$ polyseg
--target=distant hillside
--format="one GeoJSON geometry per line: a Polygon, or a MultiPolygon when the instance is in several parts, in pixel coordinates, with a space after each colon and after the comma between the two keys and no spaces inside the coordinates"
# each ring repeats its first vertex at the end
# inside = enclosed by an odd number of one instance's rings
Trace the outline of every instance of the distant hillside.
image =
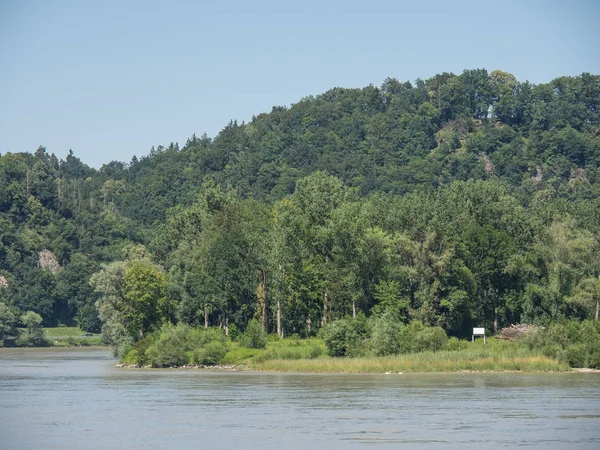
{"type": "MultiPolygon", "coordinates": [[[[208,214],[207,186],[220,186],[241,202],[267,220],[280,200],[292,198],[301,179],[320,171],[335,176],[352,193],[346,198],[372,205],[368,226],[390,233],[401,232],[422,245],[428,232],[441,233],[454,258],[459,258],[477,281],[473,287],[462,286],[461,295],[482,298],[484,285],[520,305],[504,313],[504,320],[521,318],[526,312],[521,303],[534,276],[544,278],[546,269],[531,266],[526,283],[525,274],[508,276],[509,257],[503,258],[502,288],[476,277],[476,250],[469,245],[481,238],[482,230],[510,232],[503,224],[481,221],[466,236],[444,228],[441,210],[422,213],[423,223],[408,213],[421,203],[442,206],[442,200],[461,186],[456,182],[485,182],[475,189],[499,189],[489,196],[502,204],[504,195],[536,223],[518,226],[519,233],[536,233],[513,242],[533,248],[536,234],[559,218],[569,217],[581,230],[597,239],[600,227],[600,76],[588,74],[558,78],[547,84],[534,85],[503,71],[465,70],[461,75],[446,73],[412,83],[389,78],[380,87],[368,86],[362,89],[335,88],[314,97],[308,97],[289,107],[274,107],[271,112],[259,114],[248,123],[231,122],[214,138],[192,136],[181,148],[175,144],[153,148],[149,154],[126,163],[113,161],[94,171],[71,153],[63,162],[40,147],[36,152],[0,155],[0,300],[18,312],[28,310],[39,312],[47,324],[79,322],[85,328],[97,330],[99,325],[95,303],[98,298],[89,283],[90,276],[101,268],[101,264],[125,258],[143,244],[151,248],[154,261],[163,265],[173,283],[177,276],[172,270],[174,247],[164,243],[168,232],[167,216],[172,223],[204,199],[203,214],[208,214]],[[406,216],[389,217],[391,205],[406,216]],[[40,252],[53,264],[40,263],[40,252]]],[[[377,275],[362,273],[361,295],[354,300],[366,314],[383,298],[383,288],[403,283],[401,274],[383,271],[377,275]]],[[[243,327],[254,310],[261,269],[245,275],[248,285],[228,294],[237,298],[231,320],[243,327]]],[[[491,324],[490,305],[481,310],[464,308],[460,321],[479,315],[491,324]]],[[[409,302],[413,316],[429,320],[414,291],[409,302]]],[[[457,294],[457,285],[448,281],[447,289],[434,294],[442,300],[457,294]]],[[[463,330],[456,317],[437,321],[452,330],[463,330]]],[[[304,318],[287,318],[297,332],[304,318]]],[[[348,313],[347,306],[339,306],[331,315],[348,313]]],[[[181,304],[181,295],[172,285],[176,304],[181,304]]],[[[296,295],[301,304],[317,299],[296,295]]],[[[447,222],[460,227],[461,220],[455,217],[447,222]]],[[[445,314],[439,304],[430,314],[445,314]]],[[[459,208],[474,208],[454,199],[459,208]]],[[[576,294],[571,290],[560,293],[571,298],[576,294]]],[[[585,275],[598,277],[592,267],[585,275]]],[[[211,320],[224,316],[215,310],[211,320]]],[[[328,262],[335,256],[321,254],[328,262]]]]}

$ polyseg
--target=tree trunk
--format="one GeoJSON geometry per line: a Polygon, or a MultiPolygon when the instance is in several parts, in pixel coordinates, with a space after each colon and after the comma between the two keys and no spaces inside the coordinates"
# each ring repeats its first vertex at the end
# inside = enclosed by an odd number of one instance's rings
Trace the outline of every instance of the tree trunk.
{"type": "Polygon", "coordinates": [[[356,304],[354,298],[352,301],[352,315],[353,319],[356,319],[356,304]]]}
{"type": "Polygon", "coordinates": [[[229,336],[228,318],[229,317],[226,317],[225,322],[225,335],[228,336],[229,336]]]}
{"type": "Polygon", "coordinates": [[[283,334],[281,326],[281,307],[280,300],[278,297],[277,302],[277,333],[280,338],[283,338],[283,334]]]}
{"type": "Polygon", "coordinates": [[[323,298],[323,309],[322,326],[326,326],[327,324],[327,313],[328,309],[327,300],[327,293],[325,290],[323,298]]]}
{"type": "Polygon", "coordinates": [[[597,301],[596,306],[596,311],[595,320],[597,321],[599,320],[600,310],[600,302],[597,301]]]}
{"type": "Polygon", "coordinates": [[[209,319],[208,310],[205,306],[204,313],[204,327],[207,328],[208,328],[209,324],[208,317],[209,319]]]}
{"type": "Polygon", "coordinates": [[[266,274],[264,269],[261,274],[262,279],[258,291],[258,297],[259,303],[261,307],[260,313],[262,326],[265,331],[268,332],[267,309],[267,295],[266,278],[266,274]]]}
{"type": "Polygon", "coordinates": [[[28,198],[30,195],[30,172],[29,167],[27,167],[26,174],[26,192],[28,198]]]}
{"type": "Polygon", "coordinates": [[[494,334],[497,334],[498,330],[498,308],[496,305],[494,308],[494,315],[493,330],[494,334]]]}

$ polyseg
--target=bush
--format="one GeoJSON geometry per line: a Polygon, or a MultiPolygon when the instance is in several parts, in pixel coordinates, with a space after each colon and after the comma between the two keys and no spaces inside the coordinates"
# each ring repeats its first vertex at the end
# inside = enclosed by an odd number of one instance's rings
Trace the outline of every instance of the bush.
{"type": "Polygon", "coordinates": [[[225,344],[216,340],[212,340],[214,341],[208,343],[202,348],[196,349],[192,352],[192,356],[191,361],[193,364],[214,365],[218,364],[222,361],[225,356],[227,352],[227,348],[225,344]]]}
{"type": "Polygon", "coordinates": [[[130,350],[122,361],[123,363],[128,364],[132,364],[136,365],[140,364],[139,359],[139,354],[138,350],[134,349],[130,350]]]}
{"type": "Polygon", "coordinates": [[[399,338],[402,326],[394,313],[389,311],[382,314],[382,315],[371,320],[371,334],[369,344],[372,353],[376,356],[382,356],[398,354],[400,350],[400,342],[399,338]]]}
{"type": "Polygon", "coordinates": [[[268,337],[260,322],[256,319],[252,319],[249,323],[245,333],[241,336],[240,343],[243,347],[255,349],[263,349],[267,347],[268,337]]]}
{"type": "Polygon", "coordinates": [[[19,318],[26,328],[23,332],[20,333],[16,340],[16,346],[32,346],[37,347],[48,346],[49,344],[41,327],[42,321],[42,317],[38,314],[32,311],[28,311],[19,318]]]}
{"type": "Polygon", "coordinates": [[[158,338],[154,343],[149,346],[145,353],[151,366],[156,367],[169,367],[182,365],[187,362],[187,356],[186,354],[188,342],[189,326],[180,324],[176,326],[167,324],[161,327],[158,338]]]}
{"type": "Polygon", "coordinates": [[[445,350],[450,351],[459,351],[467,349],[469,346],[469,342],[466,340],[462,340],[455,337],[450,337],[447,341],[445,345],[445,350]]]}
{"type": "Polygon", "coordinates": [[[541,351],[545,356],[557,359],[566,362],[572,367],[583,368],[587,367],[592,368],[600,367],[600,336],[598,325],[594,321],[586,320],[582,322],[572,321],[562,323],[556,322],[551,324],[545,329],[541,329],[525,337],[523,341],[531,350],[535,349],[541,351]]]}
{"type": "Polygon", "coordinates": [[[556,345],[545,345],[541,350],[542,354],[547,357],[555,359],[560,358],[558,357],[562,354],[563,348],[559,345],[554,344],[556,345]]]}
{"type": "Polygon", "coordinates": [[[570,346],[566,349],[565,354],[566,361],[571,367],[575,367],[580,368],[587,367],[587,359],[588,355],[586,346],[583,344],[579,344],[570,346]]]}
{"type": "Polygon", "coordinates": [[[211,342],[216,341],[220,342],[225,344],[226,340],[225,334],[223,329],[217,328],[190,328],[188,334],[188,347],[192,349],[202,347],[211,342]]]}
{"type": "Polygon", "coordinates": [[[428,327],[424,325],[419,321],[413,321],[408,325],[401,328],[400,335],[400,347],[401,353],[411,353],[429,351],[438,351],[444,349],[448,340],[446,333],[441,327],[428,327]]]}
{"type": "Polygon", "coordinates": [[[346,318],[332,322],[320,330],[319,334],[325,342],[329,355],[334,357],[357,356],[362,352],[364,345],[364,341],[367,336],[366,324],[364,318],[360,316],[356,319],[346,318]]]}
{"type": "Polygon", "coordinates": [[[439,326],[437,327],[426,327],[415,336],[415,347],[414,351],[418,352],[425,351],[439,351],[443,349],[448,339],[446,332],[439,326]]]}

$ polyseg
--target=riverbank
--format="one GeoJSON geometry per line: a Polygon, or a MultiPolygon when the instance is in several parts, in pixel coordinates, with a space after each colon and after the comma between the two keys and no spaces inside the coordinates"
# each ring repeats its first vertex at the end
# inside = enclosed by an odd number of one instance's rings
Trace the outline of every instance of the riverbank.
{"type": "Polygon", "coordinates": [[[231,341],[219,346],[222,352],[209,362],[198,360],[197,355],[203,356],[204,349],[183,351],[180,346],[157,347],[151,351],[140,348],[131,350],[119,362],[119,367],[192,368],[215,368],[223,370],[245,370],[269,372],[306,373],[417,373],[504,372],[567,372],[571,370],[568,360],[560,353],[555,355],[515,342],[510,342],[491,339],[485,344],[480,340],[473,343],[465,341],[449,341],[444,349],[383,356],[363,355],[351,357],[333,357],[329,355],[324,341],[316,338],[306,339],[289,338],[282,340],[269,340],[266,348],[253,349],[242,346],[239,342],[231,341]]]}
{"type": "Polygon", "coordinates": [[[329,358],[305,360],[270,360],[248,364],[251,370],[275,372],[318,373],[427,373],[492,372],[567,372],[571,370],[569,366],[553,359],[543,356],[507,357],[488,355],[490,356],[475,356],[467,358],[455,358],[450,355],[418,354],[402,355],[386,358],[329,358]]]}
{"type": "MultiPolygon", "coordinates": [[[[529,372],[534,373],[549,372],[568,372],[573,370],[568,364],[520,347],[502,351],[491,347],[487,348],[476,347],[467,350],[453,351],[425,352],[382,357],[337,358],[324,355],[313,358],[270,358],[268,351],[255,351],[244,359],[237,358],[237,362],[230,362],[234,355],[228,355],[228,363],[215,365],[187,364],[179,366],[171,366],[171,368],[190,369],[244,370],[264,372],[305,373],[423,373],[499,372],[529,372]]],[[[119,362],[115,367],[126,368],[150,368],[152,366],[119,362]]]]}

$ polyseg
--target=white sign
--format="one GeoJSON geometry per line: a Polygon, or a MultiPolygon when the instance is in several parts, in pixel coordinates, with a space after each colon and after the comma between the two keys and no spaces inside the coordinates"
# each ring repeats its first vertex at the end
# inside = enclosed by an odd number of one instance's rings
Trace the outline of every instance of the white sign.
{"type": "Polygon", "coordinates": [[[485,328],[473,328],[473,335],[480,336],[485,336],[485,328]]]}

